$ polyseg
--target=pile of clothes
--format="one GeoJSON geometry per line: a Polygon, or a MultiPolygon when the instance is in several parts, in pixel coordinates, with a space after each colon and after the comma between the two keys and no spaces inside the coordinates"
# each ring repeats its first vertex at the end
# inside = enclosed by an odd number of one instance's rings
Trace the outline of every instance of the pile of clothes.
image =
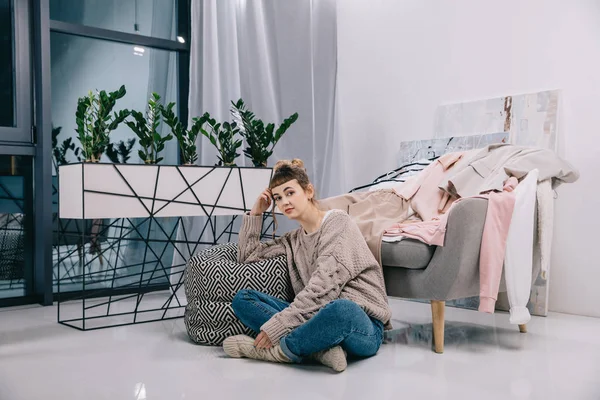
{"type": "MultiPolygon", "coordinates": [[[[443,247],[448,216],[455,205],[464,199],[476,197],[489,199],[480,253],[480,311],[493,313],[503,270],[509,298],[523,285],[530,285],[534,245],[539,246],[543,278],[549,267],[553,227],[554,189],[561,184],[574,182],[580,177],[577,170],[550,150],[504,144],[494,144],[481,149],[446,154],[432,161],[426,168],[402,182],[388,182],[385,189],[351,193],[322,200],[320,204],[323,209],[341,209],[346,211],[357,223],[376,259],[381,263],[381,241],[398,241],[408,237],[432,245],[443,247]],[[538,243],[534,244],[534,228],[538,230],[538,243]]],[[[529,319],[526,300],[511,302],[511,323],[520,323],[529,319]]]]}

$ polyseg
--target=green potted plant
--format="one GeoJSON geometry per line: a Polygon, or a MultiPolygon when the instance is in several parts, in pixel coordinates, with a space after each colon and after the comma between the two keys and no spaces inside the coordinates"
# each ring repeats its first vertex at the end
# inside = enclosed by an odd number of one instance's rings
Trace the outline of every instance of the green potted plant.
{"type": "Polygon", "coordinates": [[[136,139],[132,138],[126,141],[128,142],[122,141],[115,143],[110,143],[106,150],[106,154],[110,160],[114,163],[121,163],[125,164],[130,158],[133,146],[135,145],[136,139]]]}
{"type": "Polygon", "coordinates": [[[236,166],[235,160],[240,154],[236,152],[242,146],[242,140],[234,138],[241,131],[235,122],[230,123],[228,122],[219,123],[206,112],[200,119],[197,118],[193,119],[194,123],[198,122],[202,123],[204,120],[209,127],[210,132],[202,128],[200,129],[202,134],[207,137],[219,152],[218,158],[219,160],[218,165],[230,166],[231,167],[236,166]]]}
{"type": "Polygon", "coordinates": [[[130,112],[127,110],[122,110],[111,115],[111,113],[116,104],[116,102],[127,93],[124,84],[116,91],[108,93],[104,90],[95,92],[90,91],[87,96],[78,99],[76,114],[76,118],[78,138],[81,144],[81,154],[86,162],[98,162],[105,151],[110,142],[109,135],[114,130],[128,117],[130,112]]]}
{"type": "Polygon", "coordinates": [[[182,163],[184,165],[193,165],[198,159],[196,140],[201,132],[201,127],[206,121],[204,117],[193,119],[193,123],[190,129],[188,130],[175,114],[173,110],[175,103],[171,102],[165,107],[161,107],[161,113],[163,117],[163,121],[171,128],[171,131],[177,140],[181,151],[182,163]]]}
{"type": "Polygon", "coordinates": [[[148,100],[148,106],[145,115],[141,112],[132,109],[131,114],[135,121],[125,121],[126,125],[139,137],[139,143],[142,148],[138,153],[145,164],[158,164],[163,158],[159,156],[160,152],[165,148],[165,143],[174,137],[170,134],[162,137],[158,130],[161,120],[161,111],[160,96],[156,93],[152,93],[152,97],[148,100]]]}
{"type": "Polygon", "coordinates": [[[248,147],[244,150],[244,154],[252,160],[254,167],[266,167],[268,158],[272,155],[275,146],[283,135],[298,118],[298,113],[293,114],[284,120],[280,126],[275,130],[275,123],[270,123],[265,126],[264,122],[256,117],[251,111],[247,109],[244,100],[240,99],[236,102],[232,102],[232,107],[231,111],[234,119],[240,126],[240,133],[246,140],[248,147]]]}

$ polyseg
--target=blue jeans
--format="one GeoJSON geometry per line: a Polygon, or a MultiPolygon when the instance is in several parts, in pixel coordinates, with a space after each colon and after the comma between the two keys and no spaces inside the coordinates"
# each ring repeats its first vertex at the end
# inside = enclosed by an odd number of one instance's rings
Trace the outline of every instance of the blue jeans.
{"type": "MultiPolygon", "coordinates": [[[[369,317],[357,304],[349,300],[337,299],[327,304],[306,322],[281,339],[280,344],[284,353],[294,362],[301,362],[303,358],[317,352],[339,345],[351,356],[360,357],[369,357],[376,354],[383,340],[383,323],[377,319],[369,317]]],[[[266,294],[254,290],[244,289],[237,293],[232,303],[233,310],[242,323],[256,333],[260,333],[260,327],[274,315],[288,307],[289,303],[266,294]]]]}

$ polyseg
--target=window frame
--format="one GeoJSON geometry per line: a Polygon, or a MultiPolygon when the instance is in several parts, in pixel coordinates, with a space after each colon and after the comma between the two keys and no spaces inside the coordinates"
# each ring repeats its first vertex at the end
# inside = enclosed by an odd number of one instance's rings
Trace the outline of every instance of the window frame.
{"type": "Polygon", "coordinates": [[[32,85],[31,62],[31,38],[29,26],[29,2],[26,0],[12,0],[13,34],[14,81],[14,97],[15,115],[14,126],[10,127],[4,126],[0,126],[0,153],[7,154],[10,149],[2,148],[4,144],[27,144],[31,145],[33,141],[32,128],[32,85]]]}

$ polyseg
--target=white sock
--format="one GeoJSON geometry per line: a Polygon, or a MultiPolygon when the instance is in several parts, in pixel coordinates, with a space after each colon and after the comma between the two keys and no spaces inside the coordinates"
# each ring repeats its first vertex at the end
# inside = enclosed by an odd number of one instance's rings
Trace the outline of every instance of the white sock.
{"type": "Polygon", "coordinates": [[[322,364],[331,368],[337,372],[341,372],[345,370],[347,366],[346,352],[339,345],[332,348],[314,354],[310,357],[316,360],[322,364]]]}
{"type": "Polygon", "coordinates": [[[283,363],[290,363],[292,362],[283,352],[279,344],[267,349],[259,349],[254,346],[254,339],[246,335],[236,335],[228,338],[223,342],[223,348],[226,354],[234,358],[240,358],[244,357],[259,360],[283,363]]]}

